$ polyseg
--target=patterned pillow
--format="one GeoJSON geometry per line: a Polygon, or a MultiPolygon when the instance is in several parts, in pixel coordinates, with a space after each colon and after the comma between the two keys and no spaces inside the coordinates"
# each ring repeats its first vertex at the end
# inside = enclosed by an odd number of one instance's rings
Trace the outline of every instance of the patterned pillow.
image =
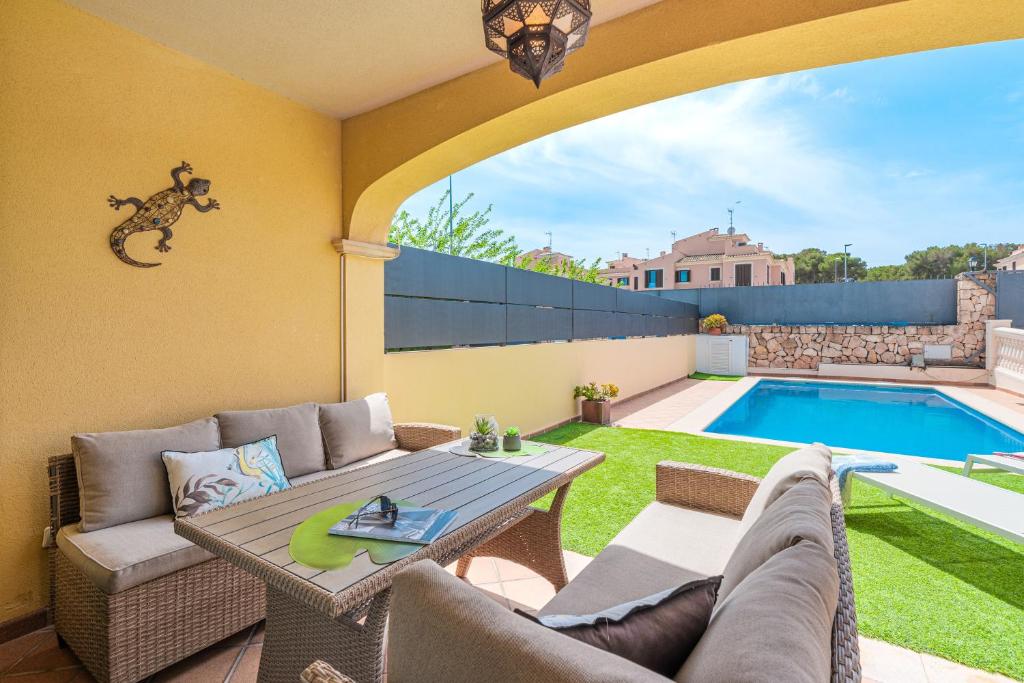
{"type": "Polygon", "coordinates": [[[225,448],[213,451],[189,453],[164,450],[161,455],[167,471],[175,515],[179,517],[192,516],[290,487],[281,462],[276,435],[234,448],[225,448]]]}

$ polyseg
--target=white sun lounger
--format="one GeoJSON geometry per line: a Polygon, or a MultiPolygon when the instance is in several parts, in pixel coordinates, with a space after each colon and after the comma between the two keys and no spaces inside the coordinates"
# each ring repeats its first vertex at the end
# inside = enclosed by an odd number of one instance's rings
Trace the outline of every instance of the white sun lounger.
{"type": "MultiPolygon", "coordinates": [[[[1024,545],[1024,495],[979,481],[903,459],[898,460],[899,471],[882,473],[855,472],[847,479],[846,486],[852,488],[851,483],[854,478],[879,488],[891,495],[907,499],[939,511],[1024,545]]],[[[849,500],[850,490],[844,492],[844,500],[849,500]]]]}
{"type": "Polygon", "coordinates": [[[961,475],[969,477],[974,464],[981,464],[1017,474],[1024,474],[1024,459],[995,455],[982,455],[972,454],[967,456],[966,461],[961,475]]]}

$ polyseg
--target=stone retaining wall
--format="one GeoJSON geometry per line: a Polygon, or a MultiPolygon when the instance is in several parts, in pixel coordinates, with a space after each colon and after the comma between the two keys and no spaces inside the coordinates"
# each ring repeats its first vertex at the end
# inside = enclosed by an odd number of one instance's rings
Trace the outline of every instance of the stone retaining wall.
{"type": "MultiPolygon", "coordinates": [[[[725,333],[749,336],[749,366],[761,368],[817,369],[820,362],[850,364],[911,365],[911,356],[922,353],[926,344],[950,344],[953,361],[984,365],[985,321],[995,317],[995,296],[965,275],[957,277],[957,324],[924,326],[854,325],[730,325],[725,333]]],[[[995,289],[995,275],[989,274],[974,274],[982,282],[995,289]]]]}

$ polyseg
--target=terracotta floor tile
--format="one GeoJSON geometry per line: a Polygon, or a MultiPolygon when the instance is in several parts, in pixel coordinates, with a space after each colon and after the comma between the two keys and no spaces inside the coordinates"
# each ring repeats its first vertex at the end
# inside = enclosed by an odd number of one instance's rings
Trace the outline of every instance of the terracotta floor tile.
{"type": "Polygon", "coordinates": [[[7,675],[41,672],[77,667],[81,664],[70,649],[58,647],[56,634],[50,629],[44,634],[35,648],[17,663],[8,669],[7,675]]]}
{"type": "MultiPolygon", "coordinates": [[[[84,671],[79,667],[68,668],[50,671],[24,674],[8,674],[0,677],[0,681],[4,683],[68,683],[79,680],[77,676],[84,671]]],[[[82,680],[91,680],[91,677],[82,680]]]]}
{"type": "Polygon", "coordinates": [[[564,558],[567,574],[570,581],[574,579],[594,558],[571,551],[564,551],[564,558]]]}
{"type": "Polygon", "coordinates": [[[214,681],[222,681],[227,675],[242,649],[240,648],[222,648],[205,650],[159,673],[152,678],[153,683],[210,683],[214,681]]]}
{"type": "MultiPolygon", "coordinates": [[[[473,560],[465,578],[475,585],[479,585],[498,582],[500,578],[493,558],[487,557],[480,557],[473,560]]],[[[456,569],[457,563],[453,563],[445,568],[454,575],[456,569]]]]}
{"type": "Polygon", "coordinates": [[[248,644],[253,633],[254,627],[249,627],[241,631],[220,641],[212,646],[212,648],[237,648],[242,647],[248,644]]]}
{"type": "Polygon", "coordinates": [[[921,657],[927,678],[932,683],[992,683],[1012,683],[1011,679],[997,674],[975,670],[955,662],[950,661],[928,654],[922,654],[921,657]]]}
{"type": "Polygon", "coordinates": [[[531,570],[519,564],[503,559],[494,559],[498,575],[503,582],[523,579],[536,578],[538,575],[531,570]]]}
{"type": "Polygon", "coordinates": [[[262,650],[260,645],[246,647],[242,655],[229,679],[224,683],[255,683],[257,678],[262,650]]]}
{"type": "Polygon", "coordinates": [[[929,683],[920,654],[882,641],[860,637],[861,664],[864,676],[882,683],[929,683]]]}
{"type": "Polygon", "coordinates": [[[546,579],[536,577],[511,581],[506,581],[501,584],[503,592],[510,602],[535,610],[539,609],[553,598],[555,594],[554,588],[546,579]]]}
{"type": "Polygon", "coordinates": [[[48,636],[52,637],[53,630],[48,628],[24,635],[16,639],[0,644],[0,674],[4,673],[39,646],[48,636]]]}

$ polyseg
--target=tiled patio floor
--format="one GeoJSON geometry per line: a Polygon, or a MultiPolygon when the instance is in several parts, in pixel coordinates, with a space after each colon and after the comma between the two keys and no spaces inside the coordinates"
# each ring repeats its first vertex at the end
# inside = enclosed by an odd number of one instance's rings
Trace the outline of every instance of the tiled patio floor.
{"type": "MultiPolygon", "coordinates": [[[[928,655],[923,655],[882,642],[861,638],[864,683],[1002,683],[1010,679],[975,670],[928,655]]],[[[261,653],[263,629],[260,624],[234,636],[152,677],[151,683],[255,683],[261,653]]],[[[89,683],[93,680],[69,651],[59,649],[51,627],[0,645],[0,681],[6,683],[89,683]]],[[[555,595],[552,586],[534,573],[514,563],[480,557],[472,564],[468,580],[504,607],[536,610],[555,595]]],[[[567,551],[566,562],[571,579],[590,561],[587,557],[567,551]]]]}

